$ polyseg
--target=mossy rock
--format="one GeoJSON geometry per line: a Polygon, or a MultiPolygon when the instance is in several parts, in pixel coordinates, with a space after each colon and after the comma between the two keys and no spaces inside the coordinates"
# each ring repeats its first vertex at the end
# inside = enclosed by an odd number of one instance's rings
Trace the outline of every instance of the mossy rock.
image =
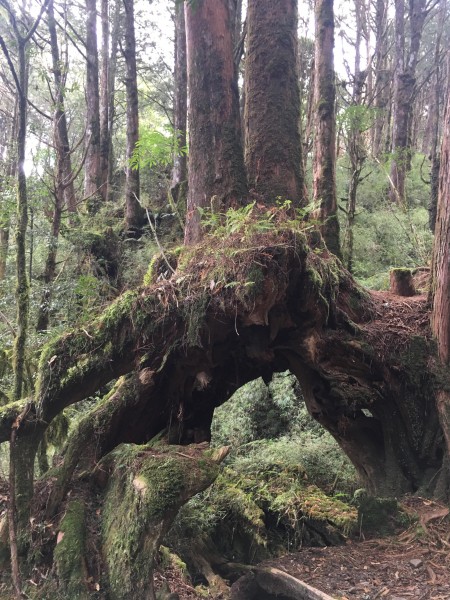
{"type": "Polygon", "coordinates": [[[210,485],[218,475],[218,467],[214,459],[205,452],[194,447],[180,447],[174,446],[160,447],[127,445],[122,444],[106,457],[99,466],[111,473],[102,518],[103,550],[107,565],[111,600],[151,597],[153,586],[153,569],[156,553],[163,537],[171,525],[180,507],[190,498],[210,485]]]}

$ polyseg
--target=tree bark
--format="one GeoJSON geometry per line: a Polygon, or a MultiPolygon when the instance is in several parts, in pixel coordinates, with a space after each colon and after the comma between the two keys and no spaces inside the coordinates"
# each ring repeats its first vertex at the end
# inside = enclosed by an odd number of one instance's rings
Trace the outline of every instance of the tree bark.
{"type": "Polygon", "coordinates": [[[245,67],[245,106],[244,117],[245,159],[250,187],[269,204],[274,204],[279,200],[291,200],[296,207],[306,204],[302,171],[302,157],[300,135],[300,103],[297,62],[298,58],[297,39],[298,0],[249,0],[247,14],[247,49],[245,67]]]}
{"type": "Polygon", "coordinates": [[[411,155],[411,137],[413,101],[415,92],[416,72],[423,29],[426,13],[426,0],[410,0],[409,5],[409,16],[411,40],[408,50],[405,46],[405,32],[404,28],[405,16],[405,0],[395,0],[395,59],[396,63],[394,84],[393,115],[392,159],[390,176],[391,184],[391,190],[390,197],[392,201],[404,206],[407,201],[405,187],[406,174],[410,167],[411,155]]]}
{"type": "Polygon", "coordinates": [[[383,142],[388,116],[387,116],[390,94],[390,80],[391,78],[387,58],[388,10],[386,0],[376,0],[375,28],[375,81],[373,93],[374,99],[374,105],[376,110],[374,122],[372,129],[372,155],[378,159],[385,150],[383,142]]]}
{"type": "Polygon", "coordinates": [[[186,33],[184,11],[184,4],[176,2],[175,7],[174,23],[175,27],[175,59],[174,82],[174,136],[175,142],[173,170],[172,168],[171,192],[175,204],[178,200],[181,183],[187,180],[187,156],[184,150],[187,144],[187,139],[186,135],[187,127],[187,65],[186,42],[186,33]]]}
{"type": "Polygon", "coordinates": [[[54,14],[54,5],[53,0],[50,0],[47,9],[48,19],[47,24],[50,36],[50,41],[52,60],[52,68],[54,80],[54,97],[55,101],[54,110],[54,140],[57,157],[57,161],[61,163],[57,168],[59,175],[57,184],[62,186],[61,192],[63,197],[61,199],[61,205],[66,204],[69,213],[77,213],[77,207],[76,197],[73,180],[73,174],[71,160],[71,150],[69,140],[67,117],[65,106],[67,64],[63,66],[61,61],[54,14]]]}
{"type": "MultiPolygon", "coordinates": [[[[3,165],[4,174],[0,179],[2,191],[5,185],[15,185],[14,181],[17,175],[17,158],[15,149],[18,121],[17,119],[18,103],[16,98],[13,103],[13,108],[10,114],[10,123],[9,128],[5,128],[5,151],[3,165]]],[[[10,233],[10,215],[8,210],[4,210],[0,220],[0,281],[4,280],[6,276],[6,272],[10,233]]]]}
{"type": "Polygon", "coordinates": [[[316,0],[315,5],[316,32],[315,43],[315,91],[314,95],[315,123],[313,181],[313,190],[314,200],[319,207],[322,234],[329,250],[337,256],[341,256],[339,233],[339,224],[337,214],[336,181],[335,166],[336,157],[335,90],[334,55],[334,21],[333,0],[316,0]]]}
{"type": "Polygon", "coordinates": [[[47,25],[49,30],[52,58],[52,68],[54,80],[54,99],[55,99],[53,124],[54,132],[54,144],[56,152],[56,165],[53,194],[54,206],[50,239],[44,272],[44,287],[38,314],[36,329],[41,332],[48,329],[50,308],[52,292],[52,285],[56,275],[56,261],[62,214],[65,202],[70,213],[76,213],[76,202],[74,186],[74,175],[72,171],[71,156],[65,107],[65,77],[62,72],[54,12],[53,0],[50,0],[47,9],[48,18],[47,25]]]}
{"type": "Polygon", "coordinates": [[[86,0],[87,19],[86,24],[86,44],[85,42],[87,60],[86,65],[86,98],[87,146],[85,165],[85,173],[84,194],[88,204],[89,211],[93,213],[97,212],[104,198],[105,190],[101,178],[101,145],[100,122],[99,67],[97,36],[97,0],[86,0]]]}
{"type": "Polygon", "coordinates": [[[117,65],[117,52],[120,29],[120,10],[121,0],[115,0],[114,7],[114,12],[111,35],[110,54],[108,72],[108,100],[109,104],[108,111],[108,163],[107,186],[107,200],[114,200],[114,184],[113,186],[115,164],[113,143],[112,140],[116,114],[115,105],[115,85],[117,65]]]}
{"type": "Polygon", "coordinates": [[[26,236],[28,220],[28,196],[25,169],[26,138],[27,128],[27,110],[28,106],[27,99],[28,79],[26,51],[27,43],[24,38],[17,36],[18,48],[17,47],[19,65],[18,76],[18,125],[17,148],[17,176],[18,180],[17,197],[17,220],[15,236],[16,248],[16,275],[17,331],[14,343],[13,368],[14,372],[14,386],[13,397],[17,400],[21,398],[24,380],[26,344],[29,312],[29,286],[26,263],[26,236]]]}
{"type": "MultiPolygon", "coordinates": [[[[441,163],[439,181],[439,191],[434,244],[432,274],[432,284],[433,306],[431,321],[432,330],[437,340],[439,358],[444,369],[448,369],[450,359],[450,226],[450,97],[448,98],[445,114],[443,130],[443,139],[441,149],[441,163]]],[[[437,402],[441,423],[447,443],[447,450],[450,455],[450,394],[447,387],[442,386],[438,393],[437,402]]]]}
{"type": "Polygon", "coordinates": [[[450,131],[450,100],[448,100],[444,118],[443,135],[441,150],[441,164],[440,171],[438,205],[435,232],[435,240],[433,258],[432,278],[433,301],[432,327],[438,341],[439,356],[444,363],[448,362],[450,357],[450,272],[449,268],[450,260],[450,131]]]}
{"type": "Polygon", "coordinates": [[[125,12],[125,35],[124,54],[126,70],[125,82],[127,101],[127,141],[125,205],[125,218],[127,230],[136,231],[141,228],[143,219],[143,210],[140,204],[140,186],[139,167],[132,169],[131,164],[132,156],[139,138],[139,112],[136,59],[136,48],[134,18],[134,0],[123,0],[125,12]]]}
{"type": "Polygon", "coordinates": [[[101,0],[101,25],[102,31],[101,54],[100,89],[100,104],[99,108],[100,118],[100,134],[101,158],[100,177],[104,191],[104,198],[107,199],[110,195],[108,175],[109,169],[108,161],[109,159],[109,144],[110,140],[109,127],[110,120],[109,117],[109,105],[110,101],[109,97],[110,91],[109,63],[110,57],[109,47],[110,35],[109,0],[101,0]]]}
{"type": "Polygon", "coordinates": [[[195,6],[185,5],[188,71],[190,151],[189,160],[189,185],[185,234],[185,243],[189,245],[199,241],[202,236],[199,207],[221,213],[231,206],[241,205],[246,192],[246,182],[241,141],[238,91],[235,84],[232,38],[234,24],[228,0],[200,0],[195,6]]]}

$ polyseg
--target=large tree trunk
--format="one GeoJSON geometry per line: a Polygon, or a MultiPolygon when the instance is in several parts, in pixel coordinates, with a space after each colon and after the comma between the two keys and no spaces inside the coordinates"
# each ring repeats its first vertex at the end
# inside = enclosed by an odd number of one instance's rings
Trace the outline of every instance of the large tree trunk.
{"type": "MultiPolygon", "coordinates": [[[[439,191],[435,233],[435,238],[432,274],[433,274],[432,289],[433,296],[432,329],[437,340],[439,357],[444,369],[448,369],[448,365],[450,361],[450,200],[450,96],[446,108],[443,131],[443,140],[441,150],[441,161],[439,183],[439,191]]],[[[438,396],[438,407],[442,426],[447,442],[447,446],[450,454],[450,394],[447,387],[441,386],[438,396]]]]}
{"type": "MultiPolygon", "coordinates": [[[[116,578],[118,566],[130,554],[119,549],[131,540],[122,532],[141,495],[143,503],[151,471],[141,470],[147,460],[163,460],[166,451],[132,445],[145,444],[162,432],[169,443],[186,444],[208,440],[214,408],[228,399],[239,386],[262,375],[267,381],[273,372],[289,368],[298,377],[309,412],[333,435],[358,469],[363,485],[373,494],[395,497],[405,492],[435,493],[440,477],[446,476],[443,460],[446,453],[435,397],[437,383],[443,390],[449,383],[448,371],[433,368],[433,344],[430,339],[427,298],[402,299],[364,292],[312,232],[310,240],[302,232],[285,229],[282,218],[275,237],[260,230],[253,234],[250,247],[243,246],[241,233],[216,246],[212,257],[205,260],[204,246],[188,247],[173,278],[133,292],[127,292],[94,321],[51,342],[41,356],[37,393],[23,412],[25,402],[0,408],[0,441],[7,440],[17,417],[21,413],[18,455],[21,533],[28,530],[34,460],[37,447],[48,423],[66,407],[85,398],[119,376],[129,373],[79,424],[68,445],[64,461],[45,485],[45,498],[39,485],[32,503],[34,522],[42,517],[46,506],[52,515],[61,511],[68,490],[72,501],[94,466],[93,479],[101,486],[109,482],[100,507],[112,598],[124,598],[116,578]]],[[[135,562],[125,564],[124,594],[148,593],[149,578],[140,568],[145,560],[150,565],[159,525],[147,545],[136,543],[135,562]]],[[[146,539],[146,518],[135,522],[140,540],[146,539]]],[[[177,449],[175,455],[184,457],[190,450],[177,449]]],[[[266,218],[266,209],[261,207],[258,218],[266,218]]],[[[163,518],[172,519],[174,514],[170,508],[163,518]]],[[[180,489],[171,497],[178,503],[180,489]]]]}
{"type": "MultiPolygon", "coordinates": [[[[35,431],[34,420],[39,405],[39,418],[48,423],[65,407],[88,396],[112,379],[133,370],[143,347],[146,353],[140,364],[153,372],[153,390],[120,414],[108,439],[111,448],[123,441],[147,442],[170,422],[169,438],[186,443],[202,435],[207,437],[214,407],[227,399],[238,386],[261,375],[267,378],[275,370],[290,368],[299,378],[310,412],[334,435],[356,465],[367,486],[374,492],[396,494],[421,488],[442,465],[442,443],[433,394],[435,375],[428,365],[432,349],[428,339],[426,299],[389,300],[361,289],[324,247],[310,250],[304,235],[281,231],[276,243],[259,233],[248,250],[243,249],[240,235],[215,251],[215,261],[221,265],[222,280],[211,288],[215,264],[205,265],[203,249],[189,250],[189,259],[173,279],[152,288],[125,294],[99,320],[50,344],[42,357],[39,390],[20,432],[23,438],[35,431]],[[262,285],[249,292],[247,282],[256,279],[255,267],[262,285]],[[416,324],[413,337],[401,320],[416,324]],[[231,258],[235,243],[240,269],[231,258]],[[229,292],[228,281],[233,282],[233,294],[229,292]],[[159,318],[164,306],[164,319],[159,318]]],[[[8,435],[15,409],[0,409],[0,440],[8,435]]]]}
{"type": "Polygon", "coordinates": [[[297,0],[249,0],[247,16],[247,49],[245,65],[245,113],[244,117],[245,159],[250,187],[269,204],[274,204],[279,200],[291,200],[296,207],[306,203],[302,173],[302,157],[300,135],[300,103],[297,61],[298,56],[297,43],[297,0]]]}
{"type": "Polygon", "coordinates": [[[321,231],[329,250],[338,256],[341,256],[337,209],[335,163],[336,159],[335,102],[334,43],[334,21],[333,0],[316,0],[315,5],[316,32],[315,43],[315,88],[314,99],[315,123],[313,182],[314,200],[318,204],[321,223],[321,231]]]}
{"type": "Polygon", "coordinates": [[[235,84],[233,54],[234,14],[227,0],[201,0],[193,6],[185,4],[188,68],[190,149],[189,160],[189,185],[185,233],[185,244],[193,244],[202,237],[199,207],[219,213],[224,212],[228,207],[241,205],[246,192],[246,181],[242,150],[238,90],[235,84]]]}

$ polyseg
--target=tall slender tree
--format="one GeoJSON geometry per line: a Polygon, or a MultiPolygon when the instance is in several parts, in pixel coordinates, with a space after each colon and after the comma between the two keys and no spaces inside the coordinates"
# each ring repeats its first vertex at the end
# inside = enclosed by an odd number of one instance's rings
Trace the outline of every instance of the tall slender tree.
{"type": "Polygon", "coordinates": [[[395,71],[393,105],[392,159],[390,176],[391,186],[390,196],[392,201],[402,204],[406,202],[405,182],[411,159],[411,144],[412,110],[416,79],[416,71],[425,19],[433,3],[426,0],[409,0],[408,14],[405,10],[405,0],[395,0],[395,71]],[[408,15],[410,30],[410,43],[406,47],[405,34],[405,19],[408,15]]]}
{"type": "Polygon", "coordinates": [[[109,192],[108,170],[109,152],[109,107],[109,100],[110,88],[109,84],[110,52],[110,29],[109,6],[109,0],[101,0],[101,66],[99,79],[100,89],[99,107],[100,119],[100,144],[101,148],[100,152],[101,156],[100,177],[101,183],[104,188],[103,198],[108,198],[109,192]]]}
{"type": "Polygon", "coordinates": [[[171,192],[174,202],[178,201],[181,184],[187,180],[187,157],[185,152],[180,152],[180,150],[185,148],[187,143],[186,131],[187,129],[187,66],[186,43],[186,31],[185,24],[184,7],[183,3],[176,1],[175,6],[174,18],[175,40],[174,50],[175,58],[174,81],[174,135],[175,143],[171,185],[171,192]]]}
{"type": "Polygon", "coordinates": [[[185,234],[185,244],[196,243],[202,236],[199,207],[221,212],[231,205],[240,205],[246,193],[246,181],[242,150],[238,92],[235,82],[235,74],[233,58],[233,38],[234,16],[228,0],[200,0],[193,6],[185,4],[188,71],[190,151],[189,160],[189,185],[185,234]]]}
{"type": "Polygon", "coordinates": [[[336,137],[335,98],[336,94],[334,66],[334,19],[333,0],[315,0],[315,21],[316,25],[315,48],[315,76],[314,99],[315,123],[313,182],[314,200],[319,206],[322,234],[330,251],[340,257],[339,224],[337,214],[336,181],[335,171],[336,151],[336,137]]]}
{"type": "Polygon", "coordinates": [[[376,0],[375,9],[374,27],[375,43],[375,54],[374,58],[375,72],[373,94],[374,101],[373,102],[376,112],[373,126],[371,130],[371,137],[372,155],[378,158],[384,150],[383,137],[386,127],[387,117],[386,113],[388,109],[390,90],[390,72],[388,66],[388,4],[387,0],[376,0]]]}
{"type": "Polygon", "coordinates": [[[97,34],[97,0],[86,0],[86,38],[85,42],[86,52],[86,95],[87,149],[85,165],[85,175],[84,194],[88,202],[89,209],[93,212],[97,212],[105,193],[105,187],[102,183],[101,174],[101,149],[100,116],[99,73],[99,64],[97,34]]]}
{"type": "Polygon", "coordinates": [[[142,210],[139,199],[140,193],[140,185],[139,168],[131,168],[131,159],[139,138],[139,107],[137,77],[134,11],[134,0],[123,0],[125,15],[124,33],[125,41],[123,50],[126,70],[125,82],[127,102],[127,150],[125,204],[125,218],[127,229],[131,231],[139,229],[142,222],[142,210]]]}
{"type": "Polygon", "coordinates": [[[76,210],[76,199],[74,187],[74,180],[77,173],[72,173],[71,150],[69,140],[67,117],[65,107],[67,64],[63,65],[61,59],[54,12],[54,0],[49,0],[47,8],[47,23],[49,34],[52,59],[53,87],[52,99],[54,104],[53,125],[53,136],[56,162],[53,186],[53,211],[51,232],[43,277],[44,287],[38,313],[36,329],[44,332],[48,327],[53,282],[56,275],[56,262],[61,224],[64,207],[73,214],[76,210]]]}
{"type": "Polygon", "coordinates": [[[274,203],[278,197],[291,200],[297,207],[305,203],[300,136],[300,105],[297,62],[298,57],[297,38],[298,4],[296,0],[249,0],[247,15],[247,49],[245,63],[245,112],[244,117],[245,159],[250,187],[267,202],[274,203]]]}
{"type": "MultiPolygon", "coordinates": [[[[5,205],[7,196],[6,191],[7,186],[11,186],[16,178],[17,160],[15,149],[17,134],[17,112],[18,106],[17,99],[11,100],[9,110],[7,109],[1,121],[0,128],[3,132],[2,147],[2,159],[0,163],[3,174],[0,177],[0,192],[2,200],[2,207],[0,219],[0,281],[5,280],[9,245],[11,221],[10,220],[10,207],[5,205]]],[[[7,90],[2,90],[5,98],[7,90]]]]}

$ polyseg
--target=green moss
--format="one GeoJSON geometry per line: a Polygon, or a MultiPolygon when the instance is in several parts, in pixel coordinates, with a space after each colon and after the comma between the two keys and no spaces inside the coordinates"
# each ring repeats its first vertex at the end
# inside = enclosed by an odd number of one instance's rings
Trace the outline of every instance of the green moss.
{"type": "Polygon", "coordinates": [[[171,269],[176,271],[179,258],[182,253],[184,248],[181,246],[168,250],[166,250],[164,254],[160,253],[156,253],[151,259],[146,273],[144,276],[143,282],[144,286],[150,286],[156,282],[160,273],[171,269]]]}
{"type": "Polygon", "coordinates": [[[217,476],[217,466],[210,461],[199,462],[194,456],[190,459],[180,455],[177,447],[170,447],[154,449],[150,446],[121,445],[104,459],[104,467],[112,466],[114,471],[106,495],[102,523],[103,545],[107,563],[112,599],[119,599],[143,597],[152,569],[154,557],[161,541],[162,536],[170,525],[179,508],[192,494],[203,489],[217,476]]]}
{"type": "Polygon", "coordinates": [[[399,507],[396,499],[392,498],[379,498],[368,495],[364,490],[356,490],[354,499],[358,509],[358,517],[360,529],[368,533],[374,533],[384,535],[392,533],[396,525],[399,514],[399,507]]]}
{"type": "Polygon", "coordinates": [[[396,275],[397,279],[407,279],[411,277],[413,270],[409,268],[394,268],[390,270],[390,273],[392,273],[396,275]]]}
{"type": "Polygon", "coordinates": [[[66,593],[68,598],[75,600],[82,600],[89,597],[86,587],[87,573],[85,561],[85,535],[86,531],[85,518],[85,509],[83,503],[79,500],[73,500],[67,505],[66,512],[61,522],[59,536],[60,540],[57,544],[54,553],[54,562],[56,566],[59,581],[66,593]]]}

